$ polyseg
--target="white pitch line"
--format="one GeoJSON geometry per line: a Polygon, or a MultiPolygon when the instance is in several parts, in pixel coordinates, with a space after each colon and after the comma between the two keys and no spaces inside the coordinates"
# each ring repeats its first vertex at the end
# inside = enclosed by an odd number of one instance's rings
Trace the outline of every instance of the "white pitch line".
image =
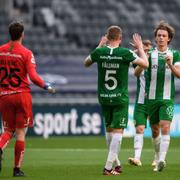
{"type": "MultiPolygon", "coordinates": [[[[86,151],[91,152],[105,152],[109,150],[105,149],[91,149],[75,148],[26,148],[26,151],[50,151],[65,152],[88,152],[86,151]]],[[[174,152],[180,152],[180,149],[171,148],[167,151],[174,152]]],[[[133,147],[132,149],[121,149],[122,152],[131,152],[133,151],[133,147]]],[[[141,151],[146,152],[154,152],[153,148],[151,149],[144,149],[141,151]]],[[[11,150],[14,148],[9,148],[7,149],[11,150]]]]}

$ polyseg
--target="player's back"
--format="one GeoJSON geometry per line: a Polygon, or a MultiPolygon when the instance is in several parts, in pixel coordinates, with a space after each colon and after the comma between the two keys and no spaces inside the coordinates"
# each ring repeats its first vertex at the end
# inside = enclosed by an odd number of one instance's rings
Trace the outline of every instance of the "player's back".
{"type": "Polygon", "coordinates": [[[109,104],[114,105],[118,104],[122,102],[128,102],[128,73],[129,63],[134,60],[136,59],[136,58],[133,53],[129,50],[125,48],[118,47],[114,48],[111,48],[107,46],[104,46],[104,47],[96,49],[91,55],[92,60],[98,64],[98,84],[99,100],[101,104],[109,104]]]}
{"type": "Polygon", "coordinates": [[[22,45],[18,42],[14,42],[10,41],[9,43],[5,44],[0,47],[0,95],[10,94],[14,93],[25,92],[29,92],[30,90],[29,83],[27,75],[28,67],[32,66],[30,62],[34,60],[32,53],[22,45]]]}

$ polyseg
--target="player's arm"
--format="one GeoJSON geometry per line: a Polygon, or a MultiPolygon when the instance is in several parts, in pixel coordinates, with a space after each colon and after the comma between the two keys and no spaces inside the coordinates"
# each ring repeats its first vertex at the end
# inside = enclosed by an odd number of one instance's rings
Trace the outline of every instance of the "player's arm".
{"type": "MultiPolygon", "coordinates": [[[[140,66],[136,66],[134,71],[134,75],[138,77],[139,76],[140,76],[144,69],[145,68],[143,68],[140,66]]],[[[149,58],[149,54],[147,52],[146,54],[147,58],[149,58]]],[[[137,53],[139,54],[138,50],[137,53]]]]}
{"type": "Polygon", "coordinates": [[[133,61],[134,64],[138,65],[142,68],[144,69],[149,67],[149,64],[147,56],[143,48],[143,44],[141,38],[142,37],[138,34],[136,32],[133,36],[133,42],[134,44],[137,48],[139,56],[136,60],[133,61]]]}
{"type": "Polygon", "coordinates": [[[37,75],[36,68],[34,67],[32,67],[28,69],[28,74],[30,79],[33,83],[34,84],[42,88],[43,88],[45,87],[45,83],[38,74],[37,75]]]}
{"type": "Polygon", "coordinates": [[[135,70],[134,71],[134,75],[138,77],[139,76],[140,76],[142,72],[142,71],[145,69],[140,66],[136,66],[135,70]]]}
{"type": "MultiPolygon", "coordinates": [[[[108,40],[106,36],[107,35],[103,36],[102,36],[100,41],[97,47],[98,48],[100,48],[107,44],[108,40]]],[[[89,56],[85,58],[84,62],[84,66],[87,67],[91,66],[94,62],[92,60],[90,54],[89,56]]]]}
{"type": "MultiPolygon", "coordinates": [[[[132,65],[134,69],[134,75],[138,77],[139,75],[140,77],[140,75],[144,69],[144,68],[141,67],[137,65],[134,64],[132,65]]],[[[138,54],[138,50],[136,46],[135,48],[135,46],[131,41],[130,43],[135,49],[132,51],[137,54],[138,54]]]]}
{"type": "Polygon", "coordinates": [[[36,85],[46,90],[50,93],[55,93],[55,89],[53,88],[51,83],[47,82],[44,82],[41,78],[36,71],[36,68],[31,67],[28,72],[29,77],[32,82],[36,85]]]}
{"type": "Polygon", "coordinates": [[[99,43],[97,47],[98,48],[102,47],[107,44],[108,40],[105,34],[104,36],[102,36],[99,43]]]}
{"type": "Polygon", "coordinates": [[[171,70],[174,76],[177,76],[175,77],[180,78],[180,65],[171,65],[173,64],[169,65],[169,67],[171,70]]]}
{"type": "Polygon", "coordinates": [[[84,62],[84,66],[87,67],[91,66],[93,63],[93,61],[91,59],[90,54],[89,56],[85,58],[84,62]]]}
{"type": "Polygon", "coordinates": [[[173,65],[172,61],[173,63],[173,57],[172,56],[168,56],[168,54],[165,58],[166,60],[166,62],[171,70],[174,76],[177,76],[175,77],[180,78],[180,62],[178,62],[173,65]]]}
{"type": "Polygon", "coordinates": [[[40,76],[38,74],[36,70],[36,66],[35,61],[33,54],[30,54],[30,58],[28,58],[26,66],[29,77],[32,82],[36,85],[46,90],[50,93],[55,93],[55,90],[49,82],[44,82],[40,76]]]}

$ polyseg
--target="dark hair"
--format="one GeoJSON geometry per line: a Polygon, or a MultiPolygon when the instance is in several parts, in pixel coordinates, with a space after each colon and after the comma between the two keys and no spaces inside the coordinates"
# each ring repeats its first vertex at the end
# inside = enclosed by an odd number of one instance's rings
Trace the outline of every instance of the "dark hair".
{"type": "Polygon", "coordinates": [[[22,35],[22,34],[24,30],[24,26],[22,22],[20,21],[12,21],[14,22],[10,23],[9,27],[9,31],[10,37],[12,41],[19,40],[22,35]]]}
{"type": "Polygon", "coordinates": [[[175,29],[166,22],[164,21],[160,21],[160,23],[155,27],[154,34],[155,38],[157,34],[158,29],[159,30],[164,30],[168,32],[168,36],[170,39],[169,43],[168,44],[170,43],[173,38],[175,34],[175,29]]]}
{"type": "Polygon", "coordinates": [[[107,38],[107,39],[111,41],[112,40],[117,40],[121,38],[122,36],[122,31],[120,27],[118,26],[113,26],[115,25],[111,26],[107,29],[107,34],[106,32],[107,38]]]}

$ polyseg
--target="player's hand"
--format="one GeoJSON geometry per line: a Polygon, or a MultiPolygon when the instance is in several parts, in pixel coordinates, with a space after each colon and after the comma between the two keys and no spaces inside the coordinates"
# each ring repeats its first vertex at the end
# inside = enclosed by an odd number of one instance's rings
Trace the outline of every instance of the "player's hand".
{"type": "Polygon", "coordinates": [[[172,65],[173,60],[172,56],[168,55],[166,55],[165,58],[166,62],[168,65],[172,65]]]}
{"type": "Polygon", "coordinates": [[[137,48],[133,42],[130,42],[130,45],[135,49],[133,51],[136,53],[138,53],[138,49],[137,48]]]}
{"type": "Polygon", "coordinates": [[[98,46],[98,48],[102,47],[107,44],[108,40],[106,36],[107,35],[103,36],[102,36],[98,46]]]}
{"type": "Polygon", "coordinates": [[[48,91],[50,93],[54,94],[56,91],[52,84],[53,83],[47,82],[46,81],[44,89],[48,91]]]}
{"type": "Polygon", "coordinates": [[[133,42],[130,42],[130,44],[134,49],[138,49],[137,48],[133,42]]]}
{"type": "Polygon", "coordinates": [[[134,33],[136,34],[133,34],[133,40],[132,45],[137,49],[143,49],[143,45],[141,37],[138,33],[134,33]]]}

